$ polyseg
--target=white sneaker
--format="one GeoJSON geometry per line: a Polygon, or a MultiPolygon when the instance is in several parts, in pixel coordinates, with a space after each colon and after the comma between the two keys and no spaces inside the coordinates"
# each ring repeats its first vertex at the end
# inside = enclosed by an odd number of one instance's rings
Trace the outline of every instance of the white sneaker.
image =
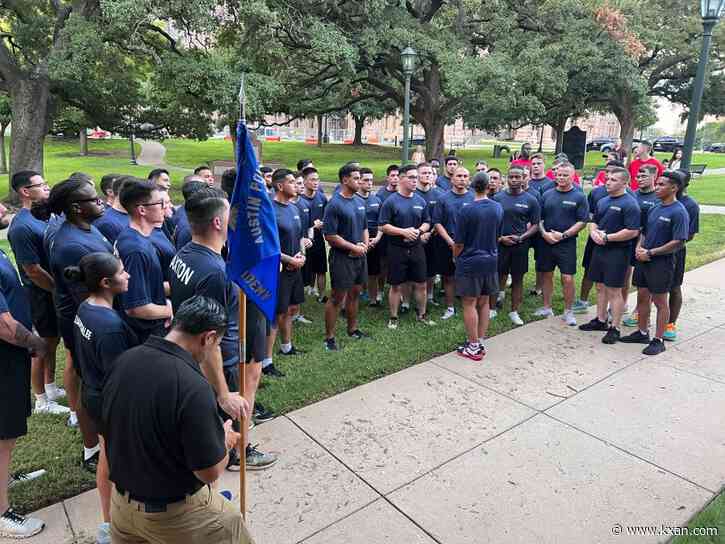
{"type": "Polygon", "coordinates": [[[455,309],[451,307],[449,307],[442,316],[441,319],[443,320],[447,320],[455,316],[455,309]]]}
{"type": "Polygon", "coordinates": [[[78,418],[76,413],[71,412],[66,423],[68,427],[75,428],[79,426],[78,418]]]}
{"type": "Polygon", "coordinates": [[[562,314],[561,318],[567,325],[572,326],[576,326],[577,324],[576,318],[572,310],[567,310],[562,314]]]}
{"type": "Polygon", "coordinates": [[[513,311],[509,313],[509,317],[512,323],[517,326],[520,326],[524,324],[524,322],[516,311],[513,311]]]}
{"type": "Polygon", "coordinates": [[[35,471],[27,473],[22,472],[18,472],[9,475],[8,485],[8,489],[20,484],[28,482],[38,478],[46,474],[46,469],[40,469],[35,471]]]}
{"type": "Polygon", "coordinates": [[[62,398],[66,398],[66,391],[62,388],[61,388],[54,384],[46,389],[46,393],[48,400],[52,401],[56,401],[62,398]]]}
{"type": "Polygon", "coordinates": [[[493,319],[497,317],[497,310],[493,309],[490,309],[489,314],[489,319],[493,319]]]}
{"type": "Polygon", "coordinates": [[[33,413],[38,414],[50,414],[59,415],[66,414],[70,413],[70,409],[54,401],[48,400],[45,404],[39,405],[36,401],[36,404],[33,413]]]}
{"type": "Polygon", "coordinates": [[[0,537],[4,537],[16,539],[22,539],[31,537],[41,532],[45,526],[44,522],[36,518],[24,517],[18,514],[9,508],[0,518],[0,537]]]}
{"type": "Polygon", "coordinates": [[[96,539],[96,544],[111,544],[112,540],[111,539],[111,530],[110,523],[106,522],[102,522],[99,526],[96,539]]]}
{"type": "Polygon", "coordinates": [[[534,312],[534,316],[541,317],[549,317],[554,316],[554,311],[550,308],[543,307],[538,309],[534,312]]]}
{"type": "Polygon", "coordinates": [[[305,324],[312,324],[312,321],[308,319],[302,314],[297,314],[297,315],[293,317],[293,321],[298,323],[305,324]]]}
{"type": "Polygon", "coordinates": [[[506,287],[510,287],[512,284],[512,276],[510,275],[508,275],[506,285],[506,287]]]}
{"type": "Polygon", "coordinates": [[[502,303],[506,300],[505,299],[506,291],[499,291],[497,298],[497,302],[502,303]]]}

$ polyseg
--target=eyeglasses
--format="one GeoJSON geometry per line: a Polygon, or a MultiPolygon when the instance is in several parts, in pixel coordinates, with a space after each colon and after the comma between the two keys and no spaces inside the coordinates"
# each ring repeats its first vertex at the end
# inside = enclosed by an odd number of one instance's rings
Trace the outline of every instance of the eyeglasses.
{"type": "Polygon", "coordinates": [[[166,207],[166,202],[162,200],[160,201],[152,202],[139,204],[138,206],[142,206],[147,207],[157,205],[161,205],[162,208],[166,207]]]}
{"type": "Polygon", "coordinates": [[[82,199],[78,199],[73,202],[75,203],[94,202],[99,205],[103,205],[103,200],[101,197],[97,196],[95,197],[82,199]]]}
{"type": "Polygon", "coordinates": [[[41,183],[31,184],[26,186],[25,188],[27,189],[31,189],[35,187],[47,187],[49,186],[47,182],[43,182],[41,183]]]}

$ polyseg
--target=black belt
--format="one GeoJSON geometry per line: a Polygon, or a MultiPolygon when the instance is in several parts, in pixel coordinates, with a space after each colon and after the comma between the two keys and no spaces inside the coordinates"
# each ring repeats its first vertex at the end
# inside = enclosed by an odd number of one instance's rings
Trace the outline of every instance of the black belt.
{"type": "Polygon", "coordinates": [[[189,496],[193,495],[199,491],[203,486],[203,484],[194,490],[186,494],[174,497],[170,497],[161,499],[155,498],[148,498],[131,493],[118,486],[116,488],[117,492],[122,495],[126,495],[128,492],[128,499],[143,504],[145,513],[159,513],[166,512],[169,505],[183,501],[189,496]]]}

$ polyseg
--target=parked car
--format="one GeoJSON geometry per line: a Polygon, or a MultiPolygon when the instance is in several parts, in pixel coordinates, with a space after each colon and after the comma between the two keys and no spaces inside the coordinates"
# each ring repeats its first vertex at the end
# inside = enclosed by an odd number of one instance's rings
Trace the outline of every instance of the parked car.
{"type": "Polygon", "coordinates": [[[725,153],[725,143],[714,143],[704,147],[704,151],[706,151],[718,153],[725,153]]]}
{"type": "Polygon", "coordinates": [[[679,147],[680,148],[684,146],[684,142],[673,137],[669,136],[657,137],[653,142],[653,151],[672,152],[679,147]]]}
{"type": "Polygon", "coordinates": [[[615,148],[616,142],[613,138],[608,138],[596,138],[592,140],[586,144],[586,151],[593,151],[591,150],[606,152],[615,148]]]}

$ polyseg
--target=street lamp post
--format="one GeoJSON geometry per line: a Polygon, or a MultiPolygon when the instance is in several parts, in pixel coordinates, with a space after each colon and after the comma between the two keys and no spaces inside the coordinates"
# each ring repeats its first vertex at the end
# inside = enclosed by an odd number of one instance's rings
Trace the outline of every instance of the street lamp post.
{"type": "Polygon", "coordinates": [[[401,165],[407,164],[409,158],[410,135],[409,131],[410,119],[410,105],[411,83],[411,77],[414,72],[417,58],[417,53],[412,47],[408,46],[401,53],[401,60],[402,68],[405,78],[405,85],[403,131],[403,145],[402,150],[401,165]]]}
{"type": "Polygon", "coordinates": [[[705,73],[711,42],[713,28],[720,18],[725,0],[701,0],[701,13],[703,21],[703,42],[694,85],[692,98],[681,164],[681,170],[689,171],[693,152],[704,86],[705,73]]]}

